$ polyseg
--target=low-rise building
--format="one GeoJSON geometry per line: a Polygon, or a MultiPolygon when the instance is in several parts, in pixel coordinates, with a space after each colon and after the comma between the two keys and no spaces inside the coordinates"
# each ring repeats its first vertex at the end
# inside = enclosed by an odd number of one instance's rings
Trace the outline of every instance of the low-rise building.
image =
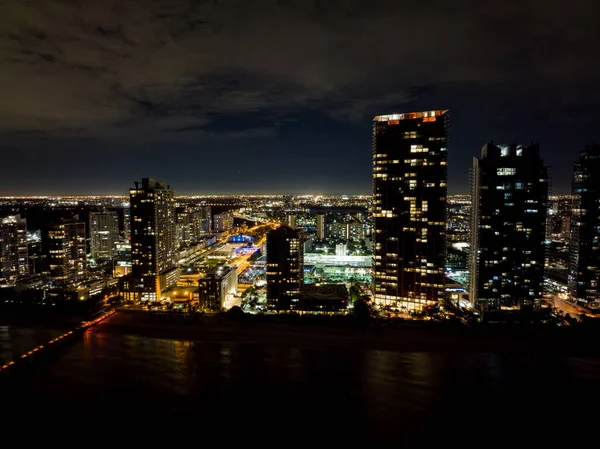
{"type": "Polygon", "coordinates": [[[198,294],[199,308],[204,310],[215,311],[219,311],[227,307],[227,301],[233,298],[237,292],[238,284],[238,275],[236,267],[225,265],[218,265],[198,281],[198,294]]]}
{"type": "Polygon", "coordinates": [[[343,313],[346,311],[349,297],[347,287],[343,284],[328,284],[324,285],[304,285],[301,291],[300,297],[300,301],[298,309],[303,312],[332,314],[333,313],[343,313]]]}

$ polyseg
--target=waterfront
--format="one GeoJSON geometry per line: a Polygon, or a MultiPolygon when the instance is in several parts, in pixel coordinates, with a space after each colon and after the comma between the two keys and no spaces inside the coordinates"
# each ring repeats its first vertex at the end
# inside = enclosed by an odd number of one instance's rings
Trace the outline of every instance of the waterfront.
{"type": "Polygon", "coordinates": [[[11,388],[5,403],[16,417],[27,416],[29,422],[46,423],[56,420],[81,424],[83,417],[91,427],[108,418],[112,423],[155,422],[161,425],[188,425],[211,434],[264,441],[288,433],[293,441],[336,436],[344,440],[366,439],[396,441],[411,447],[431,447],[442,441],[468,444],[473,433],[480,433],[509,438],[550,438],[548,422],[575,410],[586,408],[600,398],[600,362],[597,358],[568,356],[563,354],[504,351],[418,351],[356,348],[351,345],[303,343],[274,338],[271,342],[245,340],[191,341],[107,332],[109,327],[100,325],[87,331],[81,341],[67,348],[61,356],[11,388]]]}

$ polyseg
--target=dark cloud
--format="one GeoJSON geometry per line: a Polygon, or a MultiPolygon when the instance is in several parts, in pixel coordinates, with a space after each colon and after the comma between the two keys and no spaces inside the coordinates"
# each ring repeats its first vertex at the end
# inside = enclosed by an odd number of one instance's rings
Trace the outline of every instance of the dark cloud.
{"type": "MultiPolygon", "coordinates": [[[[201,179],[180,179],[186,190],[210,190],[227,176],[227,165],[216,163],[215,154],[230,154],[233,159],[250,153],[264,158],[261,189],[309,191],[311,181],[321,189],[359,191],[369,190],[369,122],[372,115],[414,108],[451,107],[458,120],[452,130],[456,165],[450,168],[456,191],[464,188],[469,157],[476,154],[484,140],[532,137],[550,149],[549,161],[567,166],[587,139],[597,138],[599,91],[596,80],[600,71],[595,55],[600,37],[598,2],[482,0],[417,2],[350,0],[205,0],[74,0],[70,1],[4,0],[0,6],[0,83],[4,90],[0,104],[0,137],[6,154],[19,147],[27,156],[27,172],[38,179],[47,167],[36,161],[46,158],[41,152],[59,153],[68,159],[77,150],[78,171],[89,170],[89,178],[102,179],[111,164],[92,164],[104,155],[119,154],[130,170],[119,170],[119,182],[130,183],[140,166],[176,185],[182,171],[175,159],[179,153],[206,169],[201,179]],[[172,158],[154,165],[142,163],[145,148],[167,148],[172,158]],[[337,164],[336,172],[353,174],[328,187],[331,172],[318,179],[325,163],[337,164]],[[569,154],[554,155],[569,143],[569,154]],[[300,170],[304,159],[313,167],[300,170]],[[359,169],[353,166],[358,160],[367,165],[359,169]]],[[[258,185],[235,179],[228,187],[241,189],[258,185]]],[[[0,187],[7,194],[18,188],[10,180],[0,187]]],[[[2,175],[9,178],[15,171],[5,163],[2,175]]],[[[69,172],[56,166],[56,175],[69,172]]]]}

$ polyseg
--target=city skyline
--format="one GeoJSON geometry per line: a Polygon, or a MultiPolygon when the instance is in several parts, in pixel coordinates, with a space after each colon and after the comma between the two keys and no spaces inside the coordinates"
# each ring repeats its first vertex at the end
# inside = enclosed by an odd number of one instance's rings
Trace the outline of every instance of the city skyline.
{"type": "Polygon", "coordinates": [[[4,2],[0,22],[0,56],[3,60],[2,85],[7,87],[0,109],[0,136],[3,159],[0,180],[0,195],[70,194],[91,195],[124,193],[132,180],[150,176],[168,181],[182,194],[284,193],[363,194],[370,192],[370,158],[371,120],[374,115],[441,109],[450,109],[448,182],[449,193],[467,193],[470,162],[484,143],[537,142],[552,172],[553,192],[568,192],[574,162],[586,144],[599,141],[599,61],[589,58],[599,37],[592,3],[565,10],[557,0],[508,6],[498,1],[480,2],[466,10],[439,0],[413,6],[383,1],[373,5],[361,1],[226,3],[161,1],[102,3],[88,1],[28,3],[11,0],[4,2]]]}
{"type": "Polygon", "coordinates": [[[164,431],[200,429],[199,442],[245,441],[397,442],[400,447],[472,446],[482,444],[556,446],[559,438],[588,445],[600,396],[600,151],[600,60],[593,56],[600,41],[600,2],[528,1],[267,0],[5,0],[0,2],[0,287],[0,389],[7,430],[31,424],[68,436],[98,436],[98,423],[120,423],[120,435],[155,439],[154,432],[131,425],[138,416],[164,431]]]}

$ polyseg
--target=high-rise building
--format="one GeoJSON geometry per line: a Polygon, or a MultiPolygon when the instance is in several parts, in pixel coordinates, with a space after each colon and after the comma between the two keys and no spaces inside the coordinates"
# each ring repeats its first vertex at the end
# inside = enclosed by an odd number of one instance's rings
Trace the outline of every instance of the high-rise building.
{"type": "Polygon", "coordinates": [[[28,232],[27,238],[27,242],[29,265],[29,275],[43,274],[44,268],[44,254],[43,249],[42,234],[41,230],[36,230],[32,232],[28,232]]]}
{"type": "Polygon", "coordinates": [[[444,298],[445,290],[446,232],[447,161],[449,116],[447,109],[430,111],[375,116],[373,130],[373,206],[374,228],[373,293],[376,304],[391,307],[405,312],[422,310],[426,306],[434,305],[444,298]]]}
{"type": "Polygon", "coordinates": [[[317,216],[316,237],[319,240],[324,240],[326,237],[326,221],[325,214],[318,214],[317,216]]]}
{"type": "Polygon", "coordinates": [[[303,240],[301,231],[284,225],[268,232],[267,237],[267,269],[266,273],[267,285],[267,299],[268,307],[275,310],[293,310],[298,308],[299,300],[304,277],[303,264],[303,240]]]}
{"type": "Polygon", "coordinates": [[[176,227],[176,234],[178,245],[183,248],[195,244],[206,234],[204,226],[205,226],[205,212],[200,208],[186,208],[188,209],[179,210],[176,215],[177,224],[176,227]]]}
{"type": "Polygon", "coordinates": [[[359,241],[364,239],[365,235],[365,224],[355,218],[348,216],[344,217],[339,217],[330,221],[326,234],[328,238],[359,241]]]}
{"type": "Polygon", "coordinates": [[[129,275],[131,272],[132,263],[131,262],[131,243],[128,239],[124,239],[115,243],[115,247],[114,270],[114,276],[120,276],[129,275]]]}
{"type": "Polygon", "coordinates": [[[571,218],[573,211],[573,197],[570,195],[563,195],[565,196],[554,197],[550,197],[549,202],[547,222],[547,238],[557,241],[561,241],[565,240],[568,242],[570,238],[570,232],[571,218]]]}
{"type": "Polygon", "coordinates": [[[123,237],[126,239],[130,239],[131,235],[131,210],[129,206],[123,208],[123,237]]]}
{"type": "Polygon", "coordinates": [[[488,143],[483,147],[480,158],[473,159],[472,186],[472,215],[470,261],[470,299],[474,306],[484,310],[492,310],[506,307],[527,309],[533,307],[542,298],[545,257],[546,212],[548,197],[548,170],[540,156],[539,145],[498,145],[488,143]]]}
{"type": "Polygon", "coordinates": [[[21,276],[27,276],[29,273],[29,268],[27,238],[27,226],[26,219],[18,215],[3,217],[0,223],[0,277],[10,280],[13,280],[21,276]]]}
{"type": "Polygon", "coordinates": [[[571,222],[570,255],[568,280],[569,294],[573,300],[587,302],[600,300],[600,144],[587,145],[574,166],[572,186],[572,192],[574,199],[574,208],[571,222]]]}
{"type": "Polygon", "coordinates": [[[54,282],[65,284],[71,282],[75,282],[83,280],[86,275],[87,266],[86,253],[86,229],[85,222],[80,220],[78,215],[74,215],[72,218],[50,223],[45,235],[46,261],[47,271],[54,282]]]}
{"type": "Polygon", "coordinates": [[[115,258],[116,244],[119,238],[119,219],[116,211],[103,211],[99,212],[90,212],[89,219],[90,251],[92,259],[96,260],[106,260],[115,258]]]}
{"type": "Polygon", "coordinates": [[[227,301],[231,299],[237,292],[238,284],[238,275],[237,268],[233,266],[222,265],[218,265],[210,271],[202,278],[198,281],[199,291],[199,307],[204,310],[219,311],[227,306],[227,301]]]}
{"type": "Polygon", "coordinates": [[[121,291],[125,299],[132,300],[159,300],[163,291],[175,285],[179,279],[180,271],[177,267],[176,258],[175,219],[174,200],[173,191],[170,186],[150,178],[143,178],[141,184],[135,181],[135,188],[130,189],[131,221],[131,256],[132,268],[131,275],[121,278],[121,291]]]}
{"type": "Polygon", "coordinates": [[[327,233],[326,234],[327,238],[332,238],[336,239],[347,240],[348,236],[347,231],[348,231],[346,222],[344,218],[339,218],[330,221],[328,225],[327,233]]]}
{"type": "Polygon", "coordinates": [[[359,220],[354,218],[346,223],[347,227],[346,233],[348,240],[360,241],[364,240],[365,236],[365,224],[359,220]]]}
{"type": "Polygon", "coordinates": [[[199,206],[201,225],[201,231],[202,235],[207,235],[211,233],[212,229],[212,219],[211,206],[199,206]]]}
{"type": "Polygon", "coordinates": [[[228,231],[233,228],[234,222],[234,218],[231,212],[228,211],[213,215],[214,223],[214,231],[218,233],[228,231]]]}

